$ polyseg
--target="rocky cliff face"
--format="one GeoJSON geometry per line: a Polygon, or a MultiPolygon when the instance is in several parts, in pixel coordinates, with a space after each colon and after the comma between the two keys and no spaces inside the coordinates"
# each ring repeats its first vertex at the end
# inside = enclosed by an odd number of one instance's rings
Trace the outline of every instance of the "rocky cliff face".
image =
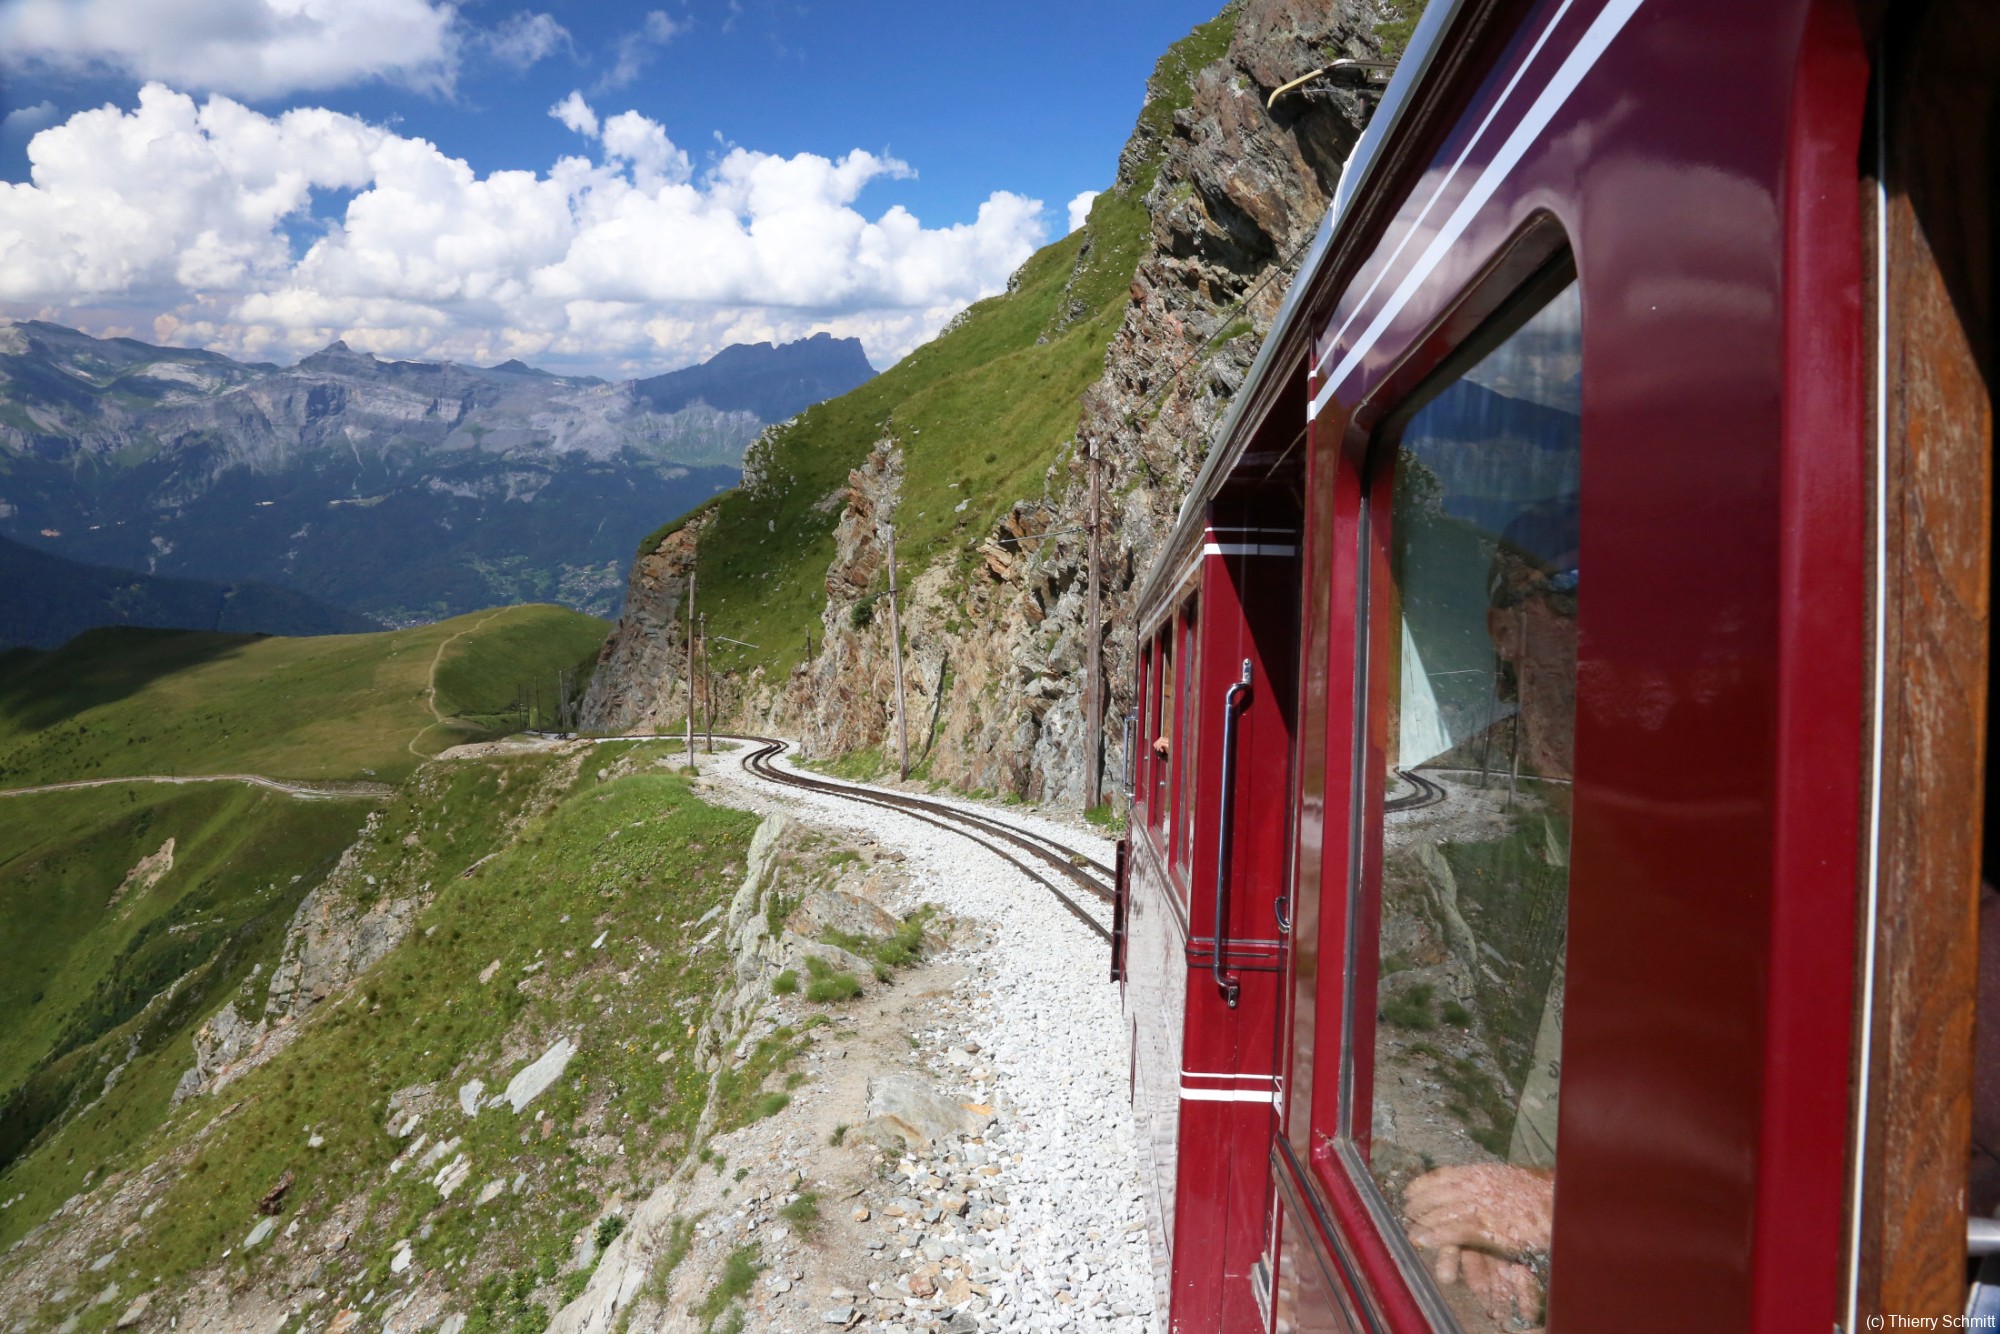
{"type": "MultiPolygon", "coordinates": [[[[1376,27],[1392,8],[1362,0],[1241,0],[1227,55],[1192,74],[1193,103],[1163,124],[1146,115],[1120,160],[1120,185],[1141,191],[1153,226],[1101,378],[1084,396],[1077,439],[1096,442],[1103,468],[1104,669],[1109,687],[1103,748],[1107,791],[1122,767],[1120,716],[1131,706],[1132,600],[1283,295],[1297,259],[1320,222],[1366,113],[1351,93],[1307,87],[1266,108],[1271,91],[1341,55],[1376,56],[1376,27]]],[[[1082,448],[1071,448],[1049,469],[1041,494],[1022,497],[980,544],[969,572],[956,562],[904,569],[903,651],[912,760],[932,779],[1048,801],[1079,803],[1086,788],[1084,689],[1088,475],[1082,448]]],[[[776,682],[755,673],[719,688],[733,722],[799,736],[810,755],[878,746],[893,760],[895,743],[893,664],[885,616],[877,611],[882,530],[899,501],[896,441],[892,435],[850,479],[827,589],[823,638],[812,661],[776,682]]],[[[663,687],[634,681],[593,687],[603,699],[663,687]]],[[[636,618],[648,596],[635,570],[628,619],[636,618]]],[[[615,726],[640,714],[598,710],[588,722],[615,726]]],[[[1157,100],[1164,69],[1148,92],[1157,100]]]]}

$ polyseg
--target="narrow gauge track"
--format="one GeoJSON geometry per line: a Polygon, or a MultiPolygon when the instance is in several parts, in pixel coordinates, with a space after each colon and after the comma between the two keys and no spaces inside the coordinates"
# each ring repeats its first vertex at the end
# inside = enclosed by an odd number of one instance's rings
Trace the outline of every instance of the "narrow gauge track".
{"type": "Polygon", "coordinates": [[[1395,798],[1385,800],[1383,808],[1385,812],[1400,812],[1424,808],[1442,801],[1446,795],[1443,786],[1432,782],[1415,771],[1399,768],[1394,772],[1414,786],[1415,791],[1395,798]]]}
{"type": "Polygon", "coordinates": [[[745,771],[773,783],[889,809],[978,843],[1047,889],[1074,916],[1107,943],[1111,933],[1055,881],[1002,846],[1003,842],[1043,863],[1086,892],[1107,904],[1113,902],[1115,894],[1107,882],[1113,873],[1096,860],[1045,837],[1014,829],[982,816],[938,802],[900,794],[862,789],[851,785],[810,778],[777,768],[770,760],[789,747],[785,741],[768,738],[745,737],[757,747],[741,758],[745,771]]]}

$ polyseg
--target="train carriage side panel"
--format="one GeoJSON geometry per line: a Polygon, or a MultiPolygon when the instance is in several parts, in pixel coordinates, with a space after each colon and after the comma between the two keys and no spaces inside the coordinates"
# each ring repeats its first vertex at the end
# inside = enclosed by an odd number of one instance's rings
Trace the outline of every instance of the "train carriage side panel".
{"type": "Polygon", "coordinates": [[[1824,248],[1820,269],[1790,264],[1798,226],[1852,227],[1851,210],[1805,208],[1797,154],[1852,162],[1860,90],[1851,53],[1822,61],[1801,93],[1798,76],[1814,9],[1800,0],[1746,9],[1716,0],[1604,0],[1519,6],[1518,28],[1429,166],[1404,178],[1402,214],[1354,272],[1327,318],[1316,364],[1306,708],[1326,715],[1300,766],[1300,867],[1316,877],[1316,938],[1293,956],[1299,995],[1283,1177],[1301,1192],[1285,1228],[1312,1241],[1368,1327],[1418,1328],[1439,1309],[1367,1174],[1379,849],[1384,681],[1355,678],[1393,629],[1366,593],[1392,579],[1386,498],[1364,505],[1379,429],[1512,299],[1554,234],[1569,247],[1583,317],[1581,579],[1561,1119],[1549,1316],[1572,1329],[1829,1328],[1838,1269],[1839,1182],[1849,981],[1838,926],[1851,920],[1858,775],[1836,757],[1859,753],[1855,621],[1806,608],[1826,569],[1851,607],[1858,538],[1853,399],[1814,397],[1793,345],[1817,336],[1837,363],[1857,321],[1842,240],[1824,248]],[[1340,1033],[1357,1048],[1343,1070],[1340,1033]]]}

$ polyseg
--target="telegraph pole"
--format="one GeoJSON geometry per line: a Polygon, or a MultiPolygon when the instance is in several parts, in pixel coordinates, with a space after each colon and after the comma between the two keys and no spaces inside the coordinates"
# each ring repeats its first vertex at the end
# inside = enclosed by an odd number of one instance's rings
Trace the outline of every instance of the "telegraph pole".
{"type": "Polygon", "coordinates": [[[687,627],[687,669],[686,676],[687,710],[684,751],[688,767],[695,767],[693,744],[695,645],[696,622],[695,618],[696,574],[692,569],[689,573],[687,627]]]}
{"type": "Polygon", "coordinates": [[[1102,801],[1102,636],[1100,600],[1099,541],[1101,490],[1097,441],[1087,437],[1085,443],[1089,474],[1089,506],[1087,556],[1088,595],[1086,616],[1088,624],[1085,716],[1086,738],[1086,785],[1084,802],[1086,809],[1096,808],[1102,801]]]}
{"type": "Polygon", "coordinates": [[[889,584],[890,621],[897,702],[897,717],[899,740],[899,770],[901,778],[907,779],[909,772],[906,702],[901,647],[897,593],[894,528],[892,523],[888,529],[887,541],[889,584]]]}

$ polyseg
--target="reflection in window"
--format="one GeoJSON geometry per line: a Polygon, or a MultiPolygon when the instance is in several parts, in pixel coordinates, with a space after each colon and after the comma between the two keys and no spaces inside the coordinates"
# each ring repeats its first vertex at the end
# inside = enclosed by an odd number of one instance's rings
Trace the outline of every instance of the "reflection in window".
{"type": "Polygon", "coordinates": [[[1170,647],[1172,632],[1171,621],[1156,641],[1160,663],[1152,705],[1151,733],[1154,738],[1152,768],[1153,782],[1149,813],[1152,823],[1165,834],[1167,814],[1171,748],[1171,714],[1165,701],[1174,699],[1178,684],[1175,668],[1175,659],[1170,647]]]}
{"type": "Polygon", "coordinates": [[[1542,1324],[1552,1210],[1561,1047],[1577,647],[1580,305],[1574,283],[1407,421],[1394,462],[1389,559],[1392,639],[1372,654],[1387,698],[1377,1009],[1369,1170],[1435,1275],[1445,1303],[1466,1331],[1528,1330],[1542,1324]]]}
{"type": "Polygon", "coordinates": [[[1175,845],[1174,863],[1184,868],[1190,863],[1192,839],[1191,832],[1195,819],[1195,761],[1197,752],[1201,679],[1197,632],[1198,599],[1190,596],[1181,612],[1181,632],[1184,681],[1179,701],[1181,717],[1176,740],[1176,756],[1180,769],[1176,794],[1175,845]]]}

